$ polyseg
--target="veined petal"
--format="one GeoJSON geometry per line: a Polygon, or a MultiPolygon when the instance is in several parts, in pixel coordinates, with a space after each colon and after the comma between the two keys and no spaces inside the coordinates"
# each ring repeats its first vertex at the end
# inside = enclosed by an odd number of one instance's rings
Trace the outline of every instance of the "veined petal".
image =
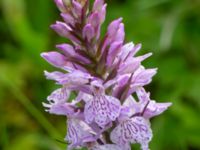
{"type": "Polygon", "coordinates": [[[133,118],[126,120],[121,123],[111,132],[111,136],[110,137],[112,141],[113,142],[117,144],[122,145],[128,143],[138,143],[140,144],[142,149],[144,150],[148,150],[148,144],[152,138],[152,131],[150,127],[150,125],[148,121],[141,117],[133,117],[133,118]]]}
{"type": "Polygon", "coordinates": [[[95,138],[95,134],[96,134],[86,123],[80,120],[72,118],[68,118],[67,123],[67,135],[65,139],[66,140],[70,143],[70,147],[73,148],[75,148],[79,146],[83,146],[86,142],[91,142],[96,140],[95,138]]]}
{"type": "Polygon", "coordinates": [[[95,122],[101,127],[103,127],[110,122],[116,120],[117,117],[119,116],[121,108],[119,100],[111,96],[101,95],[96,95],[98,96],[94,96],[93,99],[92,99],[86,103],[84,112],[86,121],[89,123],[95,122]]]}

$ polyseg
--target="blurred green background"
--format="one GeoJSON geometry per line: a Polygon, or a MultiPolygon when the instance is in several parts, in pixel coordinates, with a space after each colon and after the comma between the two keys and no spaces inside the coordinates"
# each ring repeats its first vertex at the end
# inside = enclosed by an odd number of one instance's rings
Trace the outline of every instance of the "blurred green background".
{"type": "MultiPolygon", "coordinates": [[[[132,41],[143,44],[141,54],[151,51],[155,54],[143,63],[147,67],[159,67],[158,73],[151,84],[146,88],[152,92],[152,98],[159,101],[169,101],[173,102],[173,106],[162,115],[153,119],[152,124],[154,135],[151,145],[151,150],[200,150],[200,0],[107,0],[108,7],[107,19],[102,32],[105,32],[106,26],[110,21],[121,16],[124,18],[126,33],[126,41],[132,41]]],[[[59,14],[52,0],[0,0],[0,150],[56,150],[65,149],[65,144],[61,143],[66,133],[65,118],[47,114],[41,104],[45,100],[47,95],[56,87],[52,81],[47,81],[44,77],[43,70],[55,70],[40,57],[41,52],[49,50],[55,50],[54,45],[65,40],[58,37],[49,27],[56,19],[60,19],[59,14]]]]}

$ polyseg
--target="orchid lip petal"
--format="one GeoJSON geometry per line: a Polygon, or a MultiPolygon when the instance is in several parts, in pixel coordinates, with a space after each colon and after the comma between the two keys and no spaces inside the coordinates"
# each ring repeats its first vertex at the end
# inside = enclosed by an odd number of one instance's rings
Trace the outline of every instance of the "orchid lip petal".
{"type": "Polygon", "coordinates": [[[116,120],[120,113],[120,104],[119,100],[113,97],[109,96],[101,95],[97,95],[99,96],[94,96],[94,99],[92,99],[86,103],[85,109],[84,113],[85,113],[86,120],[88,123],[92,123],[94,120],[99,126],[103,127],[110,122],[116,120]]]}

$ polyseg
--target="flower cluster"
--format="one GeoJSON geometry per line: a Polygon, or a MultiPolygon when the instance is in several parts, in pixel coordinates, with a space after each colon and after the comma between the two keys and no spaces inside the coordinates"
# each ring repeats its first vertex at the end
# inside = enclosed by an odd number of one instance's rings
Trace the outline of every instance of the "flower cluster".
{"type": "Polygon", "coordinates": [[[126,44],[124,42],[125,33],[124,32],[124,25],[121,18],[115,20],[109,24],[106,35],[101,38],[101,26],[105,19],[106,11],[106,5],[103,0],[96,0],[91,8],[88,0],[54,0],[61,13],[62,21],[58,21],[51,26],[59,35],[70,40],[71,44],[60,44],[55,47],[60,50],[40,54],[44,59],[54,66],[64,71],[61,72],[57,71],[53,72],[45,72],[47,79],[53,80],[61,87],[51,93],[47,98],[48,102],[43,104],[47,111],[52,114],[67,116],[67,134],[65,139],[69,144],[68,149],[85,147],[91,150],[131,150],[130,144],[137,143],[141,144],[141,149],[148,150],[148,144],[152,138],[152,132],[149,120],[150,118],[160,114],[169,107],[172,103],[158,103],[150,99],[150,94],[144,90],[144,86],[150,83],[153,77],[156,73],[157,69],[147,69],[140,63],[151,55],[151,52],[142,56],[134,56],[141,49],[141,44],[136,45],[131,42],[126,44]],[[76,95],[75,99],[70,98],[72,93],[76,95]]]}

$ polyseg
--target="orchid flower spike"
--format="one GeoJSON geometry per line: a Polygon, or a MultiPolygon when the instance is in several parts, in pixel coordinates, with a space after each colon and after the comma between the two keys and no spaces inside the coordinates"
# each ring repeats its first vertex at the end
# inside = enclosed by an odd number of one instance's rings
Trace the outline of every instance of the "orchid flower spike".
{"type": "Polygon", "coordinates": [[[89,7],[90,0],[55,0],[55,3],[60,11],[63,21],[58,21],[50,27],[59,35],[70,40],[72,44],[63,43],[56,46],[60,51],[43,52],[41,55],[46,61],[61,71],[49,72],[45,71],[45,75],[47,79],[54,80],[60,87],[54,91],[47,97],[48,103],[43,103],[46,111],[52,114],[66,116],[67,124],[67,132],[65,140],[69,143],[68,149],[85,148],[89,150],[131,150],[131,144],[139,143],[142,150],[148,150],[150,142],[153,136],[151,128],[150,119],[164,112],[172,103],[158,103],[150,98],[150,94],[144,90],[144,86],[150,83],[157,70],[156,68],[147,69],[141,64],[144,60],[152,55],[152,52],[141,56],[136,56],[136,54],[141,48],[141,44],[127,43],[124,42],[125,34],[124,29],[124,25],[121,18],[115,20],[110,23],[107,29],[107,33],[101,37],[101,28],[106,16],[106,5],[104,0],[95,0],[92,8],[89,7]],[[77,97],[71,101],[70,97],[73,92],[77,97]],[[135,93],[136,97],[131,96],[135,93]]]}

